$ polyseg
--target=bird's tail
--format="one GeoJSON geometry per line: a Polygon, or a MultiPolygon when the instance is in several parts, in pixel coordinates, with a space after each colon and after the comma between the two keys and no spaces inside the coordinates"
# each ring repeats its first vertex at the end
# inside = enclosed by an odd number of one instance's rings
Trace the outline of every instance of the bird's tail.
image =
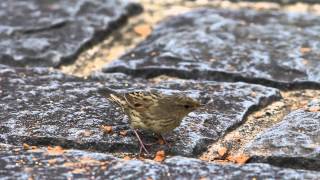
{"type": "Polygon", "coordinates": [[[109,100],[114,102],[118,104],[119,106],[124,107],[126,103],[126,101],[124,97],[125,96],[123,96],[117,92],[109,88],[99,88],[97,92],[101,95],[103,96],[109,100]]]}

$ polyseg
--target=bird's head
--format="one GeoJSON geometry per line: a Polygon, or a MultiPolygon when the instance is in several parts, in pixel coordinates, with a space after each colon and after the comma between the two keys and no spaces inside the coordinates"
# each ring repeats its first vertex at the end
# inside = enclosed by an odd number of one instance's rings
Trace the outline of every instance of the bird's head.
{"type": "Polygon", "coordinates": [[[191,98],[186,96],[174,95],[172,99],[174,107],[173,108],[177,110],[178,115],[183,117],[202,106],[204,106],[197,101],[191,98]]]}

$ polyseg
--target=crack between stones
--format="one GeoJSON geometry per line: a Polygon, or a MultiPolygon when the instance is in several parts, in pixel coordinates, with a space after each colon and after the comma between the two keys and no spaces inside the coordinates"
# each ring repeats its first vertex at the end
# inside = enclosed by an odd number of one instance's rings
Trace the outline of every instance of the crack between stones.
{"type": "Polygon", "coordinates": [[[149,79],[150,78],[154,78],[158,76],[165,75],[179,78],[183,79],[204,80],[209,80],[221,82],[243,82],[253,84],[257,84],[265,86],[272,87],[283,90],[311,89],[320,89],[320,83],[309,81],[284,82],[278,82],[271,80],[263,78],[252,78],[244,77],[238,73],[231,73],[219,71],[205,72],[197,70],[191,70],[193,71],[185,70],[180,70],[168,68],[159,68],[137,69],[132,69],[121,66],[114,66],[116,67],[107,68],[102,71],[108,73],[112,73],[119,72],[136,77],[140,77],[149,79]]]}
{"type": "Polygon", "coordinates": [[[248,162],[249,163],[267,163],[276,166],[284,168],[300,169],[309,170],[319,171],[320,169],[320,161],[316,160],[317,159],[312,159],[304,157],[293,157],[295,158],[289,157],[282,157],[274,156],[270,157],[258,156],[252,156],[248,162]]]}
{"type": "Polygon", "coordinates": [[[56,23],[55,23],[49,26],[44,27],[35,29],[24,29],[18,30],[12,33],[13,35],[14,36],[18,34],[30,34],[42,32],[47,31],[52,31],[52,30],[61,28],[67,25],[69,21],[61,21],[56,23]]]}
{"type": "Polygon", "coordinates": [[[240,156],[251,158],[245,163],[267,163],[278,167],[298,169],[315,170],[319,170],[320,164],[313,159],[302,157],[289,157],[265,156],[259,156],[255,155],[250,157],[250,154],[246,153],[245,150],[246,145],[253,141],[257,135],[263,132],[274,125],[282,121],[285,116],[296,109],[306,108],[307,102],[320,96],[320,90],[316,90],[304,89],[306,90],[285,91],[281,91],[282,99],[275,101],[268,105],[249,114],[243,124],[225,134],[223,137],[209,147],[208,151],[199,156],[199,159],[206,161],[225,164],[226,163],[238,163],[231,160],[234,157],[242,157],[240,156]]]}

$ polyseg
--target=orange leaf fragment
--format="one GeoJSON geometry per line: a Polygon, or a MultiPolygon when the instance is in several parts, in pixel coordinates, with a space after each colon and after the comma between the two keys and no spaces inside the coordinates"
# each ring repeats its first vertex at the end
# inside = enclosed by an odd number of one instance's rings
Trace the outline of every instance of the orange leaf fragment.
{"type": "Polygon", "coordinates": [[[101,166],[100,169],[102,170],[106,170],[107,168],[107,166],[105,165],[103,166],[101,166]]]}
{"type": "Polygon", "coordinates": [[[102,164],[102,162],[98,160],[88,157],[82,157],[79,162],[79,163],[83,164],[94,165],[98,165],[102,164]]]}
{"type": "Polygon", "coordinates": [[[227,160],[231,162],[234,162],[235,164],[236,161],[234,157],[235,156],[230,155],[226,157],[227,160]]]}
{"type": "Polygon", "coordinates": [[[113,129],[112,131],[112,126],[104,125],[102,125],[101,128],[104,133],[108,134],[112,133],[113,129]]]}
{"type": "Polygon", "coordinates": [[[60,155],[64,153],[64,149],[60,146],[56,146],[54,147],[48,146],[47,153],[48,151],[48,155],[60,155]]]}
{"type": "Polygon", "coordinates": [[[152,29],[150,25],[144,24],[143,25],[139,25],[135,26],[133,30],[134,30],[134,32],[143,37],[146,37],[151,33],[152,29]]]}
{"type": "Polygon", "coordinates": [[[75,169],[71,172],[77,174],[82,174],[86,172],[87,172],[87,170],[83,168],[79,168],[75,169]]]}
{"type": "Polygon", "coordinates": [[[123,157],[124,160],[128,160],[132,159],[128,156],[123,157]]]}
{"type": "Polygon", "coordinates": [[[313,106],[313,107],[308,108],[308,111],[311,112],[319,112],[320,111],[320,107],[313,106]]]}
{"type": "Polygon", "coordinates": [[[218,149],[218,152],[219,156],[223,157],[223,156],[227,154],[228,149],[226,147],[222,147],[218,149]]]}
{"type": "Polygon", "coordinates": [[[249,159],[251,157],[249,157],[245,155],[239,155],[235,157],[234,158],[236,162],[236,163],[241,164],[242,164],[246,163],[249,159]]]}
{"type": "Polygon", "coordinates": [[[311,51],[311,48],[307,47],[301,47],[300,50],[300,52],[304,54],[305,53],[307,53],[311,51]]]}
{"type": "Polygon", "coordinates": [[[207,180],[207,178],[205,177],[200,177],[200,179],[198,180],[207,180]]]}
{"type": "Polygon", "coordinates": [[[157,151],[156,155],[154,159],[154,160],[158,162],[162,162],[165,158],[165,152],[162,150],[158,151],[157,151]]]}
{"type": "Polygon", "coordinates": [[[258,111],[260,112],[256,112],[254,115],[254,118],[262,118],[265,114],[265,112],[264,112],[258,111]]]}
{"type": "Polygon", "coordinates": [[[122,136],[126,136],[127,135],[127,131],[125,130],[121,131],[118,133],[122,136]]]}
{"type": "Polygon", "coordinates": [[[165,143],[165,142],[161,137],[159,140],[158,138],[158,142],[160,145],[164,145],[165,143]]]}
{"type": "Polygon", "coordinates": [[[26,150],[30,149],[30,146],[28,144],[24,143],[23,144],[23,149],[26,150]]]}
{"type": "Polygon", "coordinates": [[[50,165],[55,164],[57,161],[57,159],[49,159],[48,162],[50,165]]]}

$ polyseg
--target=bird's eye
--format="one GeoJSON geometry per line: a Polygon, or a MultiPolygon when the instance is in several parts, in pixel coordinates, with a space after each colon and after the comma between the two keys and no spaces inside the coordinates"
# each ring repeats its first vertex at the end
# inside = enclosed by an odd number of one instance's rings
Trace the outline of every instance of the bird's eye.
{"type": "Polygon", "coordinates": [[[192,106],[188,105],[184,105],[184,108],[188,109],[189,108],[192,106]]]}

